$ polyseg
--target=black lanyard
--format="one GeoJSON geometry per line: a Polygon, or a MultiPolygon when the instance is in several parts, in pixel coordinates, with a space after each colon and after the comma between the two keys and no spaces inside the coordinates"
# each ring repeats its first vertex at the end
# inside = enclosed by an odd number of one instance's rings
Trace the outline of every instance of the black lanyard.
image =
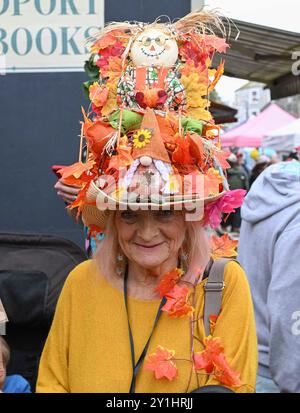
{"type": "Polygon", "coordinates": [[[135,393],[135,387],[137,375],[148,349],[152,335],[159,319],[161,314],[162,308],[165,304],[167,300],[166,297],[163,297],[159,306],[151,333],[147,341],[139,359],[135,365],[135,356],[134,343],[130,324],[129,317],[128,308],[127,293],[128,271],[128,266],[126,266],[124,277],[124,298],[126,310],[128,325],[129,336],[131,352],[132,366],[133,371],[131,383],[129,393],[135,393]]]}

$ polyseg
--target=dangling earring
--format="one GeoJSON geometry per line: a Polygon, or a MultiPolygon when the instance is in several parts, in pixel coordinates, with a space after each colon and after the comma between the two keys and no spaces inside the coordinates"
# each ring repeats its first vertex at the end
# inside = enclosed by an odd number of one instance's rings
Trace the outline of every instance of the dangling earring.
{"type": "Polygon", "coordinates": [[[116,261],[116,271],[119,276],[123,275],[126,263],[125,257],[123,253],[124,252],[119,251],[117,254],[116,261]]]}
{"type": "Polygon", "coordinates": [[[188,268],[188,264],[189,254],[188,254],[186,249],[183,244],[180,250],[179,258],[180,262],[180,266],[183,271],[186,272],[188,268]]]}

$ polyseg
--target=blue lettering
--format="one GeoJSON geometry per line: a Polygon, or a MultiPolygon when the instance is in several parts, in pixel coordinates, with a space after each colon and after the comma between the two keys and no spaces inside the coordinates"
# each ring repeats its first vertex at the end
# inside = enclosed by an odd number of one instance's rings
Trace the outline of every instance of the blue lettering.
{"type": "MultiPolygon", "coordinates": [[[[36,45],[39,52],[44,55],[50,55],[56,50],[57,44],[57,40],[55,32],[51,29],[52,28],[46,27],[39,30],[36,37],[36,45]],[[49,52],[45,52],[42,46],[42,37],[43,33],[45,30],[49,30],[50,33],[51,43],[50,51],[49,52]]],[[[46,33],[47,38],[48,37],[48,33],[46,33]]]]}
{"type": "Polygon", "coordinates": [[[6,54],[8,50],[8,46],[7,43],[4,42],[5,37],[6,39],[7,34],[6,30],[5,30],[1,28],[0,29],[0,43],[2,47],[2,52],[1,50],[0,55],[4,55],[6,54]]]}
{"type": "Polygon", "coordinates": [[[67,4],[68,4],[71,10],[71,12],[73,15],[77,15],[79,14],[77,9],[76,8],[74,4],[74,0],[61,0],[61,15],[67,15],[67,4]]]}
{"type": "MultiPolygon", "coordinates": [[[[43,12],[42,8],[41,7],[41,0],[35,0],[35,7],[38,12],[42,15],[50,15],[54,10],[56,6],[56,0],[50,0],[50,3],[48,12],[43,12]]],[[[43,0],[44,5],[45,4],[45,0],[43,0]]]]}
{"type": "Polygon", "coordinates": [[[89,0],[89,13],[87,14],[96,14],[95,7],[95,0],[89,0]]]}
{"type": "MultiPolygon", "coordinates": [[[[99,32],[99,27],[93,26],[91,26],[87,28],[84,32],[84,38],[87,39],[90,37],[93,37],[93,33],[91,33],[92,30],[98,32],[99,32]]],[[[84,53],[90,53],[90,51],[88,47],[86,46],[85,45],[84,53]]]]}
{"type": "Polygon", "coordinates": [[[27,3],[30,1],[28,0],[22,0],[24,1],[18,0],[14,0],[14,11],[13,15],[21,15],[20,10],[20,5],[23,4],[27,3]]]}
{"type": "Polygon", "coordinates": [[[75,27],[76,30],[70,38],[69,39],[68,32],[69,27],[61,27],[62,33],[62,53],[63,55],[67,55],[70,54],[69,51],[69,45],[72,49],[74,54],[81,54],[74,40],[74,36],[77,34],[81,27],[75,27]]]}
{"type": "Polygon", "coordinates": [[[13,32],[11,42],[12,48],[16,54],[23,56],[29,53],[32,47],[32,38],[30,32],[25,28],[20,27],[13,32]],[[22,31],[24,31],[26,37],[26,41],[24,42],[22,38],[22,40],[19,44],[26,45],[26,48],[24,52],[19,51],[18,44],[18,34],[22,31]]]}
{"type": "Polygon", "coordinates": [[[0,15],[5,13],[7,10],[9,6],[9,0],[3,0],[2,3],[2,7],[0,11],[0,15]]]}

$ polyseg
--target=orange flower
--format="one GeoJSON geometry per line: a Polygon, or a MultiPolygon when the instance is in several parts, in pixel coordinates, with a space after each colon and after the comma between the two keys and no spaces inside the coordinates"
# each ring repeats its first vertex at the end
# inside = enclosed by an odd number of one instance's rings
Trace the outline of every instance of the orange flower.
{"type": "Polygon", "coordinates": [[[223,236],[219,237],[215,235],[212,235],[211,240],[212,252],[211,257],[215,260],[222,257],[235,257],[238,255],[236,251],[236,246],[237,248],[238,241],[231,240],[228,235],[229,234],[224,234],[223,236]]]}
{"type": "Polygon", "coordinates": [[[156,352],[151,354],[147,356],[144,366],[144,370],[153,371],[156,379],[166,378],[171,381],[178,376],[178,371],[174,359],[175,351],[166,349],[162,346],[158,345],[156,349],[156,352]]]}
{"type": "Polygon", "coordinates": [[[161,297],[165,296],[168,293],[173,289],[175,285],[183,274],[182,270],[178,268],[174,268],[174,269],[166,273],[161,279],[158,285],[155,290],[159,292],[161,297]]]}
{"type": "Polygon", "coordinates": [[[171,291],[165,295],[167,299],[167,303],[163,306],[162,310],[167,312],[170,317],[176,318],[192,314],[194,310],[192,306],[188,304],[188,300],[189,290],[187,286],[181,286],[175,285],[171,291]]]}

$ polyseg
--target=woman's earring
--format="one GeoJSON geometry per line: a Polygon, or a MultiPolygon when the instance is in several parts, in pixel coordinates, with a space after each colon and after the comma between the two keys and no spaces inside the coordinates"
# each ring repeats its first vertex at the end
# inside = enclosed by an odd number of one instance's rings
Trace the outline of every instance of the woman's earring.
{"type": "Polygon", "coordinates": [[[180,265],[184,272],[186,272],[188,268],[188,262],[189,256],[185,249],[186,248],[182,248],[180,254],[180,265]]]}
{"type": "Polygon", "coordinates": [[[118,253],[116,259],[116,270],[117,274],[121,276],[124,272],[125,264],[125,258],[123,253],[119,252],[118,253]]]}

